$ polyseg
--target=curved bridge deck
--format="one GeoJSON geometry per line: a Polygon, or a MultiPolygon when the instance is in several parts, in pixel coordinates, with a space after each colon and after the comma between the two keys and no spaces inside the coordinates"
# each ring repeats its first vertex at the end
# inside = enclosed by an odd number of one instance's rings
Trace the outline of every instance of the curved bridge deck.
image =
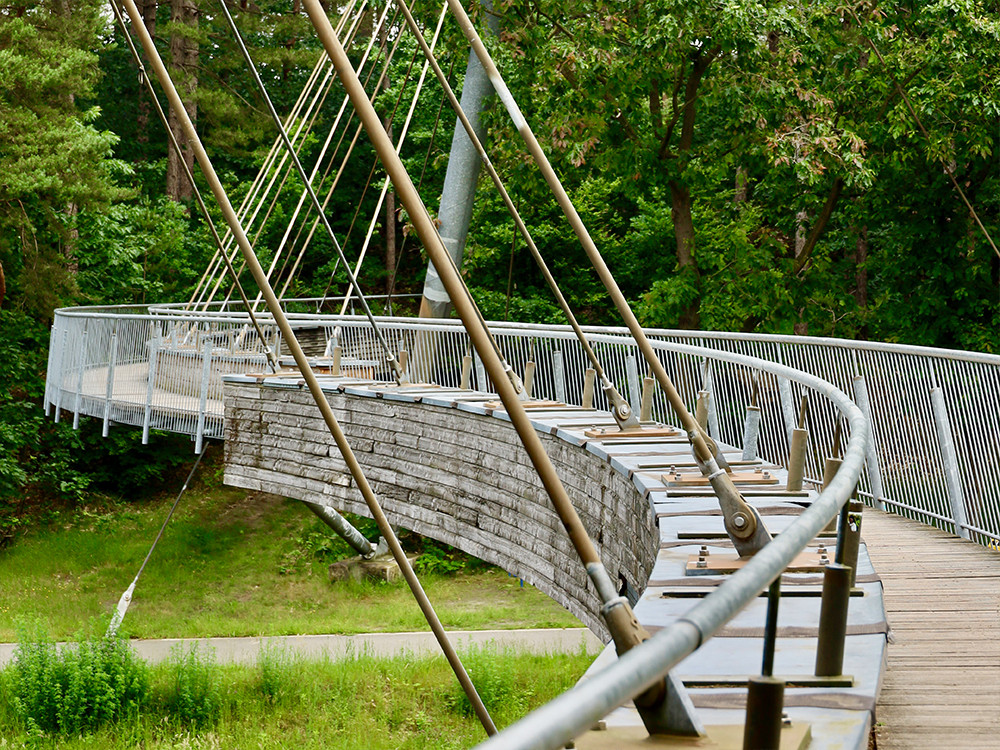
{"type": "Polygon", "coordinates": [[[883,581],[885,605],[893,639],[887,650],[887,666],[877,709],[875,730],[878,750],[939,750],[952,747],[1000,748],[1000,553],[917,522],[873,510],[866,510],[862,532],[872,542],[868,552],[883,581]]]}
{"type": "MultiPolygon", "coordinates": [[[[606,641],[608,637],[597,609],[598,602],[503,410],[489,394],[432,386],[395,387],[357,380],[326,378],[323,387],[391,521],[462,548],[533,583],[569,609],[606,641]]],[[[711,557],[735,556],[710,489],[671,481],[672,470],[698,474],[684,436],[620,437],[608,414],[564,405],[532,410],[534,422],[612,577],[639,597],[635,614],[651,633],[674,622],[725,578],[724,574],[689,575],[688,562],[704,545],[711,557]],[[609,427],[606,435],[593,435],[593,427],[609,427]]],[[[862,545],[855,596],[851,600],[844,671],[851,679],[813,679],[821,571],[785,573],[775,664],[776,674],[791,679],[784,706],[794,725],[811,727],[811,748],[866,748],[881,677],[887,631],[879,581],[862,545]]],[[[312,402],[295,377],[226,377],[226,483],[330,504],[353,512],[365,512],[312,402]]],[[[724,725],[743,725],[747,678],[760,672],[766,597],[760,597],[676,668],[708,730],[724,725]]],[[[780,533],[812,502],[815,492],[786,493],[778,484],[743,486],[746,497],[760,511],[772,533],[780,533]]],[[[615,732],[642,725],[634,709],[626,705],[607,717],[599,746],[616,747],[615,732]]],[[[594,675],[616,655],[609,647],[587,673],[594,675]]],[[[833,536],[815,540],[811,548],[834,545],[833,536]]],[[[758,465],[783,481],[782,469],[758,465]]],[[[742,470],[739,453],[731,452],[727,458],[742,470]]]]}

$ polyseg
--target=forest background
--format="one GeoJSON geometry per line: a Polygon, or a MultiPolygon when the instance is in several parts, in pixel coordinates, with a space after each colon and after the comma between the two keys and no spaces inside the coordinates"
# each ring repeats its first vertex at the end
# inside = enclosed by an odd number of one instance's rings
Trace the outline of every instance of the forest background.
{"type": "MultiPolygon", "coordinates": [[[[869,3],[636,0],[628,5],[597,0],[494,0],[499,33],[488,40],[514,93],[641,320],[648,326],[824,335],[996,352],[1000,346],[1000,258],[955,188],[958,184],[989,234],[1000,236],[1000,3],[968,0],[869,3]]],[[[134,431],[116,429],[106,441],[86,420],[79,431],[43,418],[41,399],[52,311],[59,306],[186,301],[215,249],[181,170],[109,8],[96,0],[0,1],[0,546],[51,508],[74,506],[93,491],[139,497],[191,455],[189,441],[163,436],[143,447],[134,431]]],[[[245,194],[276,134],[215,3],[208,0],[140,0],[139,5],[235,204],[245,194]]],[[[492,105],[485,115],[492,158],[580,319],[600,325],[620,322],[501,108],[492,105]]],[[[481,184],[462,271],[487,318],[563,322],[492,187],[481,184]]],[[[320,51],[299,0],[230,3],[279,111],[289,111],[320,51]]],[[[371,293],[420,293],[426,263],[402,213],[389,204],[360,277],[371,293]]],[[[433,212],[440,194],[454,119],[441,107],[441,88],[429,83],[403,155],[433,212]]],[[[319,237],[310,246],[288,295],[343,294],[345,277],[332,266],[332,246],[319,237]]],[[[364,140],[327,213],[343,238],[375,159],[364,140]]],[[[407,39],[374,101],[388,121],[397,94],[412,83],[406,68],[416,46],[407,39]]],[[[266,262],[298,195],[291,190],[278,203],[256,246],[266,262]]],[[[469,50],[450,21],[438,49],[459,86],[469,50]]],[[[333,95],[319,112],[316,133],[332,120],[340,99],[333,95]]],[[[433,20],[439,9],[417,0],[417,17],[433,20]]],[[[307,166],[321,144],[316,137],[303,152],[307,166]]]]}

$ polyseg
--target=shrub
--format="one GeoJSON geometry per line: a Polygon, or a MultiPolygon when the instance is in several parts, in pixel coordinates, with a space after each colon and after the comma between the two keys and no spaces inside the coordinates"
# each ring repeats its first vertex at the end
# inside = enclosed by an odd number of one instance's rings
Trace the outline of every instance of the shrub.
{"type": "Polygon", "coordinates": [[[271,705],[282,702],[290,692],[290,686],[292,682],[292,671],[293,661],[286,649],[269,641],[263,645],[258,654],[257,661],[257,668],[258,688],[265,701],[271,705]]]}
{"type": "Polygon", "coordinates": [[[15,654],[13,670],[13,704],[17,713],[31,731],[59,732],[69,734],[92,731],[119,718],[144,703],[148,689],[148,669],[123,638],[107,638],[100,636],[82,637],[73,645],[60,649],[37,626],[33,633],[22,631],[15,654]]]}
{"type": "Polygon", "coordinates": [[[179,645],[173,649],[170,662],[171,677],[164,702],[168,714],[177,722],[189,727],[198,728],[212,725],[218,720],[221,710],[222,695],[214,655],[211,651],[202,652],[196,642],[188,650],[179,645]]]}

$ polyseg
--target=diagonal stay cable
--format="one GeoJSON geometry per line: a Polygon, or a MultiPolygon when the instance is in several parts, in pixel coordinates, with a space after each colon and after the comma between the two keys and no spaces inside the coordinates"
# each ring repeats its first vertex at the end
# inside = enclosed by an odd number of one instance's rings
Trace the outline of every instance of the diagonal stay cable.
{"type": "MultiPolygon", "coordinates": [[[[308,198],[308,191],[303,187],[292,216],[289,220],[285,231],[275,253],[275,259],[268,271],[268,279],[280,279],[285,272],[292,249],[296,246],[306,224],[306,217],[303,218],[289,247],[289,252],[284,256],[281,267],[275,276],[273,272],[274,263],[283,252],[293,229],[308,198]]],[[[349,103],[346,96],[342,101],[317,158],[309,181],[321,187],[327,176],[331,165],[336,156],[354,112],[352,110],[348,116],[348,123],[338,142],[331,160],[319,181],[314,180],[324,159],[349,103]]],[[[282,298],[312,237],[311,231],[299,251],[285,284],[278,296],[282,298]]],[[[375,33],[373,32],[358,67],[364,68],[374,45],[375,33]]],[[[385,24],[388,11],[388,5],[379,20],[379,30],[385,24]]],[[[353,40],[355,29],[353,26],[348,35],[348,43],[353,40]]],[[[329,86],[331,89],[336,80],[334,75],[330,80],[329,86]]],[[[382,44],[376,54],[376,62],[381,52],[382,44]]],[[[318,218],[313,226],[318,225],[318,218]]],[[[257,297],[255,305],[260,301],[257,297]]],[[[275,140],[280,143],[280,137],[275,140]]]]}
{"type": "MultiPolygon", "coordinates": [[[[438,128],[446,99],[442,96],[431,132],[431,136],[416,185],[418,192],[422,187],[427,168],[436,143],[438,128]]],[[[389,286],[387,291],[386,304],[389,311],[387,314],[391,315],[392,298],[395,288],[396,282],[409,235],[404,233],[389,286]]],[[[455,57],[452,55],[448,75],[450,79],[455,63],[455,57]]]]}
{"type": "MultiPolygon", "coordinates": [[[[391,183],[387,175],[383,181],[383,185],[354,270],[355,274],[359,273],[363,263],[380,216],[391,183]]],[[[396,152],[400,153],[404,144],[421,93],[426,79],[429,63],[425,61],[416,85],[409,108],[397,140],[396,152]]],[[[447,13],[447,3],[443,3],[431,44],[432,53],[438,41],[447,13]]],[[[392,114],[394,120],[402,99],[403,92],[410,79],[410,69],[408,71],[392,114]]],[[[345,314],[351,299],[351,293],[348,289],[340,310],[340,316],[345,314]]],[[[414,62],[417,56],[414,52],[414,62]]]]}
{"type": "MultiPolygon", "coordinates": [[[[182,497],[188,488],[192,479],[210,444],[206,442],[193,465],[184,483],[174,501],[140,567],[134,578],[120,599],[106,631],[106,638],[114,638],[130,605],[134,591],[139,579],[142,574],[176,509],[182,497]]],[[[121,13],[116,6],[116,17],[121,13]]],[[[115,6],[115,0],[112,0],[112,5],[115,6]]]]}
{"type": "Polygon", "coordinates": [[[507,86],[460,0],[447,0],[460,27],[483,66],[494,88],[577,238],[669,403],[680,419],[682,428],[687,432],[697,463],[712,486],[724,515],[724,527],[741,556],[755,554],[772,539],[757,510],[747,503],[729,475],[720,465],[721,451],[713,450],[707,434],[691,414],[649,341],[611,271],[588,231],[560,180],[507,86]]]}
{"type": "MultiPolygon", "coordinates": [[[[268,346],[259,322],[251,309],[247,296],[228,255],[223,248],[223,244],[190,168],[185,159],[178,158],[186,177],[192,186],[194,196],[215,243],[238,290],[245,308],[248,312],[252,324],[261,343],[268,365],[272,372],[276,372],[278,368],[273,354],[268,346]]],[[[182,154],[181,147],[173,131],[169,126],[168,119],[159,101],[140,55],[130,35],[117,0],[112,0],[111,5],[117,21],[121,28],[128,46],[159,117],[166,130],[171,146],[180,157],[182,154]]]]}
{"type": "MultiPolygon", "coordinates": [[[[292,168],[287,165],[287,156],[280,139],[276,137],[264,165],[257,176],[264,191],[254,198],[256,204],[250,216],[248,225],[253,225],[270,195],[271,199],[251,241],[255,246],[275,208],[292,168]],[[266,180],[268,173],[271,179],[266,180]]],[[[324,102],[333,85],[332,70],[327,64],[327,56],[321,56],[320,61],[326,68],[319,90],[308,97],[308,107],[305,103],[306,88],[299,100],[286,119],[287,129],[301,117],[292,137],[293,142],[301,140],[297,148],[302,149],[324,102]]],[[[365,0],[355,14],[347,33],[349,41],[357,33],[367,5],[365,0]]],[[[350,15],[350,9],[354,7],[353,2],[337,22],[338,34],[342,31],[350,15]]],[[[224,273],[213,288],[209,300],[213,298],[224,277],[224,273]]],[[[241,208],[238,216],[243,220],[249,210],[241,208]]],[[[225,297],[223,305],[230,300],[232,293],[231,287],[225,297]]],[[[246,264],[241,264],[238,273],[242,274],[246,264]]],[[[227,233],[230,243],[226,246],[232,246],[232,235],[227,233]]],[[[237,246],[233,251],[233,257],[240,252],[237,246]]],[[[253,193],[258,182],[250,187],[253,193]]],[[[247,204],[250,192],[243,203],[247,204]]]]}
{"type": "Polygon", "coordinates": [[[588,359],[601,381],[603,389],[612,407],[612,413],[621,428],[638,427],[639,423],[627,401],[622,397],[611,382],[584,333],[567,301],[494,167],[485,149],[436,59],[433,50],[426,42],[414,18],[404,3],[396,0],[410,29],[435,73],[451,105],[499,193],[519,232],[525,241],[534,259],[542,273],[560,308],[568,320],[588,359]]]}
{"type": "MultiPolygon", "coordinates": [[[[248,223],[252,224],[271,189],[280,169],[280,164],[272,170],[279,153],[283,151],[280,147],[280,143],[275,139],[258,172],[242,200],[237,214],[243,221],[253,211],[248,223]]],[[[307,99],[312,102],[315,98],[312,89],[323,76],[323,71],[327,64],[327,56],[320,56],[310,76],[299,95],[286,120],[289,126],[297,119],[307,99]]],[[[219,264],[215,264],[210,281],[215,281],[214,285],[208,284],[198,297],[198,305],[205,299],[205,310],[210,305],[226,274],[219,264]]],[[[239,249],[233,246],[231,232],[227,230],[224,237],[226,253],[232,247],[231,260],[239,253],[239,249]]],[[[342,26],[341,22],[338,26],[338,33],[342,26]]],[[[328,69],[325,80],[329,79],[328,69]]]]}
{"type": "Polygon", "coordinates": [[[320,201],[306,172],[293,148],[286,131],[261,79],[254,62],[234,21],[224,0],[220,0],[220,7],[231,29],[252,76],[264,100],[268,110],[295,168],[309,193],[314,209],[320,217],[325,229],[345,267],[351,286],[355,291],[372,328],[398,383],[408,382],[408,378],[388,344],[371,311],[366,298],[349,266],[341,246],[322,208],[320,201]]]}
{"type": "MultiPolygon", "coordinates": [[[[148,31],[134,0],[121,0],[125,4],[132,24],[172,106],[178,114],[178,118],[197,160],[227,222],[232,230],[254,279],[264,292],[267,305],[286,341],[312,397],[340,451],[346,465],[402,572],[444,653],[488,734],[495,735],[496,729],[410,564],[319,382],[297,340],[288,318],[284,312],[237,217],[226,192],[218,176],[148,31]]],[[[321,11],[331,34],[333,30],[325,13],[321,11]]],[[[356,90],[352,95],[352,102],[357,95],[356,90]]]]}
{"type": "MultiPolygon", "coordinates": [[[[474,310],[476,306],[462,277],[448,260],[450,256],[423,201],[419,196],[358,79],[345,50],[340,43],[319,0],[302,0],[319,38],[337,67],[338,75],[349,93],[371,139],[403,202],[429,255],[435,263],[446,289],[485,367],[490,374],[510,421],[522,443],[557,514],[601,601],[601,613],[614,639],[618,652],[623,653],[649,637],[636,619],[626,598],[618,594],[596,548],[535,428],[514,383],[509,382],[503,362],[491,347],[490,339],[474,310]]],[[[666,679],[653,685],[636,703],[645,720],[658,723],[667,710],[667,694],[678,695],[668,690],[666,679]]]]}
{"type": "MultiPolygon", "coordinates": [[[[208,265],[204,274],[197,284],[187,304],[187,308],[196,303],[200,305],[204,293],[203,286],[207,289],[215,278],[221,263],[219,252],[225,252],[225,248],[219,248],[213,256],[208,265]]],[[[292,109],[290,116],[293,119],[301,104],[313,85],[326,59],[326,55],[318,57],[308,79],[292,109]]],[[[241,204],[239,212],[243,216],[244,209],[255,192],[263,174],[269,169],[271,157],[275,147],[273,144],[270,150],[241,204]]],[[[228,247],[228,232],[226,238],[226,247],[228,247]]]]}

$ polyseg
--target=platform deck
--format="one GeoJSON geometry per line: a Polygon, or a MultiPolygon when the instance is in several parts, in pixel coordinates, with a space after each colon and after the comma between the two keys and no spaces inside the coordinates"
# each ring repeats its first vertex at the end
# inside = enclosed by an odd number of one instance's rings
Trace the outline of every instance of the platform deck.
{"type": "Polygon", "coordinates": [[[887,667],[877,707],[875,733],[878,750],[938,750],[955,747],[1000,748],[1000,553],[912,520],[866,508],[862,530],[874,566],[883,580],[885,608],[894,639],[887,648],[887,667]]]}

